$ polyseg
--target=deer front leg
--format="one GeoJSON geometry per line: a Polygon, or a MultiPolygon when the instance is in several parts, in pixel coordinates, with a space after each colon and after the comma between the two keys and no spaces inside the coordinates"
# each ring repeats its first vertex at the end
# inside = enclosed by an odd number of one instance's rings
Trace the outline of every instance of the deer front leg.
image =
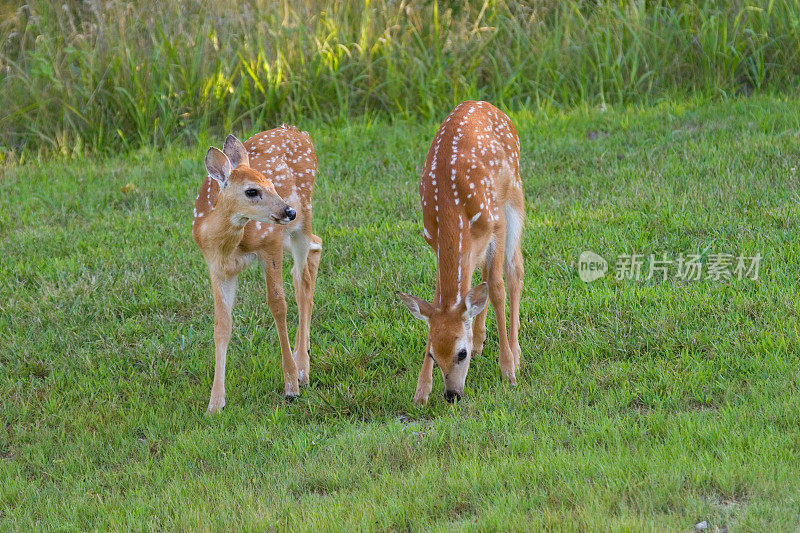
{"type": "Polygon", "coordinates": [[[287,310],[283,286],[282,269],[282,249],[276,245],[275,249],[269,251],[264,262],[265,275],[266,279],[268,304],[276,326],[280,344],[282,364],[282,371],[284,379],[284,391],[287,399],[292,399],[299,396],[298,371],[293,357],[288,335],[286,318],[287,310]]]}
{"type": "MultiPolygon", "coordinates": [[[[486,337],[486,320],[488,311],[488,307],[487,305],[476,317],[473,324],[473,355],[481,355],[486,337]]],[[[486,265],[484,265],[482,269],[482,280],[483,282],[487,281],[488,273],[486,265]]]]}
{"type": "Polygon", "coordinates": [[[225,404],[225,377],[226,355],[232,329],[232,309],[235,298],[237,283],[237,276],[225,279],[212,274],[211,279],[215,310],[214,336],[215,348],[215,367],[213,384],[206,414],[220,413],[225,404]]]}
{"type": "Polygon", "coordinates": [[[427,403],[432,387],[432,378],[434,363],[433,357],[431,356],[428,348],[426,348],[422,367],[418,379],[416,391],[413,399],[416,405],[423,406],[427,403]]]}

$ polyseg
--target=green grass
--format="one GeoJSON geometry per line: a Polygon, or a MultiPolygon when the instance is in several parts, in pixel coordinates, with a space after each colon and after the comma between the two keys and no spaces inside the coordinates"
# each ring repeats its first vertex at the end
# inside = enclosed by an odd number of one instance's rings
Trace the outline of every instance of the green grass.
{"type": "Polygon", "coordinates": [[[527,208],[524,244],[526,275],[522,309],[523,367],[515,391],[501,383],[492,313],[486,351],[472,365],[463,402],[446,405],[438,374],[429,405],[418,410],[411,402],[427,331],[393,297],[397,289],[432,296],[435,262],[423,240],[417,189],[418,172],[438,121],[356,121],[342,128],[306,122],[319,153],[314,229],[325,241],[312,328],[312,384],[295,404],[284,402],[277,340],[257,268],[243,275],[228,363],[227,405],[222,416],[204,417],[213,371],[213,312],[205,266],[190,237],[192,199],[202,179],[202,146],[4,167],[0,189],[0,530],[58,529],[497,530],[690,530],[699,520],[732,531],[792,530],[800,521],[800,377],[798,316],[800,108],[796,99],[761,96],[715,103],[689,99],[650,106],[513,114],[521,135],[527,208]],[[587,248],[610,258],[625,253],[762,253],[760,280],[685,283],[618,281],[610,277],[585,285],[570,264],[587,248]]]}
{"type": "Polygon", "coordinates": [[[210,132],[220,136],[232,129],[249,130],[256,124],[315,117],[329,122],[363,116],[437,119],[442,111],[467,98],[481,98],[518,111],[533,106],[558,109],[581,105],[653,102],[682,93],[721,99],[762,89],[796,91],[800,77],[800,4],[794,0],[603,1],[585,0],[496,1],[392,0],[353,1],[307,0],[300,2],[256,0],[149,0],[108,2],[29,0],[19,7],[20,2],[0,2],[0,159],[43,153],[115,152],[179,141],[191,145],[210,132]]]}

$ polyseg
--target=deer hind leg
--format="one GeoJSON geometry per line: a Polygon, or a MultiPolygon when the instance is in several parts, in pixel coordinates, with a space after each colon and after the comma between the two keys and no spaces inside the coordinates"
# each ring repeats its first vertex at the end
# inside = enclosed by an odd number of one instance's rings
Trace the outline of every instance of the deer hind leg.
{"type": "Polygon", "coordinates": [[[237,275],[227,279],[218,277],[212,274],[211,278],[214,301],[215,320],[214,327],[215,363],[214,378],[207,410],[207,414],[219,413],[225,405],[225,371],[227,350],[231,335],[232,327],[232,308],[234,303],[237,285],[237,275]]]}
{"type": "Polygon", "coordinates": [[[519,340],[519,335],[520,319],[519,315],[521,294],[523,285],[524,269],[521,249],[518,245],[510,261],[505,261],[505,273],[510,299],[511,320],[510,329],[510,337],[509,341],[511,350],[514,356],[515,368],[519,369],[520,365],[521,351],[519,340]]]}
{"type": "MultiPolygon", "coordinates": [[[[519,342],[519,335],[520,319],[519,315],[521,294],[523,285],[524,267],[521,249],[521,236],[523,220],[520,209],[515,208],[509,201],[504,208],[507,225],[505,256],[504,261],[505,276],[510,299],[511,320],[509,341],[511,350],[514,356],[515,370],[520,367],[521,350],[519,342]]],[[[521,207],[525,199],[520,198],[518,203],[521,207]]]]}
{"type": "Polygon", "coordinates": [[[516,385],[514,356],[509,345],[507,334],[506,316],[505,312],[506,294],[503,276],[503,254],[504,240],[498,239],[495,249],[496,257],[488,266],[489,297],[494,310],[498,333],[499,343],[499,362],[502,374],[512,386],[516,385]]]}
{"type": "Polygon", "coordinates": [[[292,274],[295,291],[295,296],[298,307],[298,315],[299,321],[296,335],[294,356],[298,371],[298,377],[300,386],[308,385],[310,372],[310,325],[313,308],[313,296],[322,247],[320,238],[312,234],[308,235],[298,230],[289,237],[288,247],[293,257],[293,263],[292,274]]]}
{"type": "Polygon", "coordinates": [[[313,309],[313,299],[321,256],[322,246],[323,240],[316,235],[312,234],[310,238],[308,265],[310,275],[309,296],[309,318],[306,331],[307,348],[310,354],[310,319],[313,309]]]}
{"type": "Polygon", "coordinates": [[[298,373],[289,341],[286,318],[287,310],[283,286],[282,269],[283,252],[280,246],[276,245],[265,253],[264,266],[267,289],[267,298],[269,307],[275,323],[280,343],[282,366],[285,387],[284,391],[287,398],[293,398],[299,395],[298,373]]]}

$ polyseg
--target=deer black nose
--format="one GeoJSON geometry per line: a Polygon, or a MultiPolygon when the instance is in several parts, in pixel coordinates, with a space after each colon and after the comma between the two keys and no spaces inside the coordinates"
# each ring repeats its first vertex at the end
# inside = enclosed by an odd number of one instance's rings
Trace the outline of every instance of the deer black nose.
{"type": "Polygon", "coordinates": [[[296,217],[296,212],[292,207],[288,206],[285,209],[284,214],[285,212],[285,217],[289,219],[290,221],[295,219],[296,217]]]}
{"type": "Polygon", "coordinates": [[[457,392],[449,390],[448,390],[446,391],[445,392],[445,398],[448,403],[452,403],[461,399],[461,395],[457,392]]]}

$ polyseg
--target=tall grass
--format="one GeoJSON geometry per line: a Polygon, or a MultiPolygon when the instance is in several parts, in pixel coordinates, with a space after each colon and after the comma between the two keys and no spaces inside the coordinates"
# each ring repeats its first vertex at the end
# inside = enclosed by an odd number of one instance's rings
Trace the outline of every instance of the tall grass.
{"type": "Polygon", "coordinates": [[[56,151],[115,150],[167,143],[219,131],[245,130],[309,116],[335,120],[369,113],[408,117],[441,116],[453,103],[466,98],[484,98],[511,108],[536,105],[570,106],[580,103],[619,103],[656,98],[674,92],[726,95],[766,88],[794,88],[800,73],[800,6],[793,0],[712,1],[686,2],[633,1],[601,2],[572,0],[439,2],[430,0],[366,0],[362,2],[237,0],[215,1],[31,0],[21,8],[0,7],[0,150],[56,151]]]}

